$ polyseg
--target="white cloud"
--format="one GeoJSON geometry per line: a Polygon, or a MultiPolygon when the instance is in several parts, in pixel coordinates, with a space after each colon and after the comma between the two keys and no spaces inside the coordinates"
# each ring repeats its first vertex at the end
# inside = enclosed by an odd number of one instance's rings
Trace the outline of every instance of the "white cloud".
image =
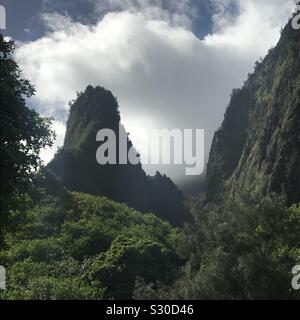
{"type": "MultiPolygon", "coordinates": [[[[207,132],[207,151],[210,144],[213,132],[221,123],[231,90],[235,87],[241,86],[248,72],[252,70],[254,63],[260,56],[264,56],[269,48],[277,43],[280,27],[286,23],[294,2],[293,0],[267,0],[263,2],[256,0],[243,1],[236,0],[239,10],[239,15],[235,20],[219,15],[214,16],[215,32],[201,41],[184,25],[174,23],[159,7],[147,6],[131,11],[125,6],[124,11],[106,14],[98,24],[89,26],[74,22],[70,18],[57,15],[45,16],[45,21],[53,31],[40,39],[23,45],[18,48],[16,55],[26,77],[30,79],[37,91],[34,103],[40,106],[45,114],[57,116],[68,109],[68,101],[75,97],[75,92],[83,90],[88,84],[101,85],[109,89],[118,97],[122,117],[133,140],[141,151],[145,148],[142,137],[146,135],[146,122],[157,127],[174,128],[204,128],[207,132]]],[[[173,167],[164,168],[147,168],[151,171],[160,169],[175,178],[182,172],[173,167]]],[[[229,3],[224,0],[212,0],[216,3],[229,3]]],[[[184,16],[183,9],[180,16],[184,16]]]]}
{"type": "MultiPolygon", "coordinates": [[[[240,13],[234,22],[222,14],[222,10],[214,16],[214,25],[216,30],[215,34],[208,36],[206,39],[208,44],[216,46],[236,48],[250,55],[255,55],[259,50],[263,55],[269,47],[275,43],[278,38],[280,26],[287,22],[288,17],[291,15],[292,9],[295,4],[295,0],[269,0],[265,1],[257,0],[250,0],[246,1],[242,0],[234,0],[239,7],[240,13]]],[[[218,0],[212,0],[215,2],[223,2],[218,0]]],[[[223,1],[227,2],[230,0],[223,0],[223,1]]]]}
{"type": "Polygon", "coordinates": [[[54,152],[61,146],[63,145],[66,128],[65,124],[62,122],[54,120],[52,126],[52,130],[54,130],[56,134],[56,140],[52,148],[45,148],[41,153],[41,157],[44,162],[46,164],[52,160],[54,152]]]}

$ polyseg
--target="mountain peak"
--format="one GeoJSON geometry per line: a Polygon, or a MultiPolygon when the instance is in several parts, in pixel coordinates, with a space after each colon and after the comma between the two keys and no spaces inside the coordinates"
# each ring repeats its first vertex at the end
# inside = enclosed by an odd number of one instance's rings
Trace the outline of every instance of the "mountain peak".
{"type": "MultiPolygon", "coordinates": [[[[101,87],[88,86],[84,92],[80,93],[71,106],[67,125],[67,129],[63,148],[58,153],[48,167],[56,176],[61,178],[64,186],[71,191],[77,191],[95,195],[103,195],[119,202],[123,202],[136,209],[143,212],[152,212],[175,225],[177,225],[191,218],[183,204],[184,199],[181,193],[170,179],[160,174],[153,177],[148,177],[142,168],[141,164],[113,165],[109,164],[103,165],[98,164],[96,160],[96,152],[101,144],[95,140],[100,129],[112,129],[117,137],[117,147],[119,144],[120,116],[118,102],[111,92],[101,87]]],[[[134,146],[127,136],[127,150],[134,146]]]]}

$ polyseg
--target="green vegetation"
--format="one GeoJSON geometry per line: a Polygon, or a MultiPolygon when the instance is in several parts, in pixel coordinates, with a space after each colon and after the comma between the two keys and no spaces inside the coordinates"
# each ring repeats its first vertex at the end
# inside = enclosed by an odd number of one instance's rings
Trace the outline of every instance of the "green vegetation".
{"type": "Polygon", "coordinates": [[[180,232],[151,214],[142,214],[122,204],[119,204],[105,198],[78,193],[70,193],[66,192],[62,198],[56,198],[39,193],[40,200],[27,211],[23,221],[22,227],[17,234],[6,234],[6,246],[0,252],[0,261],[7,269],[7,280],[8,290],[0,293],[1,299],[101,299],[105,298],[126,299],[131,299],[137,277],[143,278],[146,282],[169,284],[175,279],[179,267],[182,262],[176,253],[175,248],[181,237],[180,232]]]}
{"type": "MultiPolygon", "coordinates": [[[[152,214],[142,214],[122,204],[114,202],[103,197],[67,191],[64,171],[60,181],[49,169],[41,169],[39,150],[51,144],[53,134],[50,129],[50,119],[43,119],[35,112],[26,108],[26,98],[30,97],[34,91],[28,81],[21,79],[19,68],[11,57],[14,47],[12,42],[7,42],[1,37],[1,160],[1,236],[3,240],[0,247],[0,264],[7,268],[7,291],[0,291],[0,299],[106,299],[111,298],[130,299],[134,291],[136,279],[140,278],[147,282],[169,284],[175,279],[179,266],[183,264],[175,249],[181,237],[180,232],[152,214]]],[[[93,173],[93,165],[89,166],[91,157],[95,164],[94,153],[86,136],[90,136],[95,128],[95,123],[83,124],[84,132],[80,140],[72,130],[77,126],[72,124],[77,112],[88,117],[85,107],[91,108],[90,113],[98,109],[100,123],[103,119],[108,126],[118,126],[119,118],[116,102],[110,93],[101,88],[88,87],[89,95],[78,95],[79,107],[72,107],[69,121],[70,125],[67,133],[76,139],[77,146],[71,147],[72,143],[66,137],[66,150],[75,157],[75,163],[79,163],[90,170],[82,180],[80,175],[75,176],[80,183],[79,189],[86,187],[82,183],[87,182],[87,192],[94,194],[102,194],[108,184],[111,192],[116,188],[120,197],[128,188],[131,201],[143,201],[147,192],[154,196],[147,188],[150,182],[140,167],[103,168],[93,173]],[[92,101],[82,103],[82,99],[97,98],[96,103],[92,101]],[[139,189],[142,193],[140,199],[133,191],[139,189]],[[116,108],[110,108],[113,100],[116,108]],[[82,158],[83,150],[88,156],[82,158]],[[100,94],[100,103],[96,104],[100,94]]],[[[169,192],[173,195],[170,203],[164,201],[155,203],[165,209],[171,204],[182,201],[182,196],[170,179],[158,174],[151,181],[155,187],[154,192],[164,192],[164,198],[169,192]]],[[[81,171],[73,165],[71,174],[77,174],[81,171]]],[[[71,168],[64,162],[59,164],[64,168],[71,168]]],[[[179,210],[171,207],[174,213],[179,210]]]]}
{"type": "Polygon", "coordinates": [[[300,264],[300,248],[299,244],[300,224],[300,205],[286,208],[283,199],[275,195],[260,199],[245,200],[244,204],[203,205],[203,201],[196,198],[191,203],[195,224],[186,225],[184,230],[175,229],[152,214],[142,214],[128,207],[105,198],[79,193],[64,192],[60,198],[47,196],[43,189],[33,192],[36,202],[31,204],[23,219],[22,228],[16,233],[6,233],[6,245],[0,252],[0,263],[7,267],[8,279],[8,290],[0,293],[0,299],[187,299],[299,299],[299,293],[291,288],[292,270],[294,265],[300,264]]]}
{"type": "Polygon", "coordinates": [[[236,205],[229,203],[219,206],[211,205],[203,207],[199,200],[192,203],[196,224],[188,228],[185,244],[181,251],[190,253],[189,259],[179,280],[170,288],[165,288],[151,295],[179,299],[300,299],[300,294],[291,288],[292,269],[295,265],[300,264],[300,205],[289,208],[285,208],[283,199],[274,195],[261,199],[251,199],[245,200],[244,204],[236,205]]]}
{"type": "Polygon", "coordinates": [[[285,195],[289,206],[300,201],[300,190],[299,186],[300,176],[300,75],[300,32],[292,29],[289,22],[284,29],[280,40],[276,47],[270,51],[264,60],[256,64],[255,72],[251,74],[242,89],[234,91],[221,128],[216,132],[212,146],[207,171],[207,202],[217,202],[226,199],[234,199],[239,202],[239,191],[246,193],[250,192],[253,196],[269,194],[273,192],[285,195]]]}
{"type": "Polygon", "coordinates": [[[280,42],[262,62],[256,64],[254,74],[250,75],[243,88],[233,91],[230,105],[226,113],[224,122],[214,138],[209,162],[205,193],[187,201],[195,221],[182,225],[188,218],[182,195],[170,179],[158,173],[155,177],[148,178],[140,166],[97,167],[95,159],[95,134],[101,127],[118,128],[120,119],[117,101],[110,92],[102,88],[89,86],[72,104],[65,144],[47,168],[40,168],[39,150],[53,141],[49,119],[44,119],[26,107],[25,98],[31,96],[33,89],[27,81],[21,79],[18,67],[10,57],[13,50],[13,43],[1,40],[1,77],[0,82],[1,104],[1,171],[0,262],[7,270],[7,290],[0,290],[0,299],[187,299],[300,299],[300,292],[292,289],[292,268],[300,263],[300,204],[299,183],[300,179],[299,48],[299,35],[288,26],[283,30],[280,42]]]}
{"type": "Polygon", "coordinates": [[[21,78],[20,70],[15,62],[11,57],[14,50],[14,43],[11,41],[6,42],[0,33],[0,95],[1,99],[0,118],[0,141],[1,163],[0,200],[0,244],[4,230],[16,224],[16,211],[21,209],[20,205],[24,199],[26,193],[39,167],[40,163],[39,153],[41,149],[52,144],[53,133],[50,129],[51,122],[50,119],[42,118],[34,111],[29,109],[26,105],[25,99],[31,97],[34,92],[33,88],[28,81],[21,78]]]}

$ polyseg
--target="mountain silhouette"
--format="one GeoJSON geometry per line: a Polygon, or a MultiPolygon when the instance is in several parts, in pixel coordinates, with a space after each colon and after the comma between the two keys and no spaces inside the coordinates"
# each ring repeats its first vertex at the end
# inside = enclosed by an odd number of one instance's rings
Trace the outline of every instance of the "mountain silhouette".
{"type": "MultiPolygon", "coordinates": [[[[120,117],[118,102],[111,92],[101,87],[88,86],[84,92],[78,95],[70,110],[64,144],[46,168],[51,171],[60,179],[67,190],[82,192],[94,195],[102,195],[119,202],[125,203],[142,212],[152,212],[161,218],[169,221],[174,225],[179,225],[191,218],[183,204],[184,198],[182,194],[168,177],[157,172],[154,177],[147,176],[140,163],[136,165],[129,164],[110,164],[100,165],[96,160],[96,152],[101,143],[96,141],[96,135],[100,129],[112,129],[117,136],[117,147],[119,143],[120,117]]],[[[127,136],[127,152],[134,146],[127,136]]],[[[117,151],[117,159],[119,154],[117,151]]]]}

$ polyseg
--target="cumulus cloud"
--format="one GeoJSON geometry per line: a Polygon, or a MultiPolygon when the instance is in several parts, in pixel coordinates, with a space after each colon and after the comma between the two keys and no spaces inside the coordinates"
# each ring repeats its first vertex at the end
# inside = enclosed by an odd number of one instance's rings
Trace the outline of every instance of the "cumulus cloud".
{"type": "MultiPolygon", "coordinates": [[[[257,52],[257,48],[261,50],[263,54],[266,50],[266,49],[275,43],[278,38],[280,26],[284,25],[290,15],[295,4],[295,0],[275,0],[269,1],[251,0],[249,1],[237,0],[234,2],[238,5],[239,13],[233,23],[227,14],[223,14],[223,9],[219,10],[213,17],[214,25],[216,32],[206,38],[208,43],[214,45],[234,47],[248,53],[249,55],[253,55],[257,52]]],[[[213,0],[213,2],[221,3],[225,4],[225,8],[229,0],[213,0]]]]}
{"type": "Polygon", "coordinates": [[[52,125],[52,129],[55,131],[56,136],[56,140],[54,146],[50,148],[51,147],[48,147],[42,150],[41,153],[41,158],[43,159],[44,163],[47,163],[51,161],[55,152],[56,152],[59,147],[63,145],[66,128],[65,123],[64,123],[60,121],[54,120],[52,125]]]}
{"type": "MultiPolygon", "coordinates": [[[[128,1],[106,0],[101,4],[125,6],[116,12],[108,12],[96,25],[86,25],[74,21],[69,17],[56,14],[45,15],[44,19],[51,31],[41,39],[21,45],[16,52],[17,59],[25,73],[37,89],[33,104],[45,114],[54,116],[59,121],[65,119],[68,109],[68,101],[74,98],[76,91],[82,91],[88,84],[104,86],[112,91],[118,98],[122,117],[134,143],[142,154],[145,147],[145,138],[149,128],[202,128],[206,130],[206,153],[208,153],[213,133],[220,124],[232,89],[241,86],[247,75],[253,68],[254,62],[264,55],[270,47],[275,45],[279,37],[280,27],[286,23],[294,4],[294,0],[267,0],[263,2],[256,0],[243,1],[213,0],[217,9],[213,18],[214,24],[214,33],[200,39],[190,30],[187,23],[175,23],[157,1],[128,1]],[[228,9],[233,3],[236,7],[221,14],[222,10],[228,9]],[[138,5],[131,10],[133,2],[138,5]]],[[[183,172],[183,168],[169,167],[150,167],[146,168],[151,174],[156,168],[177,179],[183,172]]],[[[182,4],[182,10],[177,9],[173,11],[189,20],[190,16],[185,14],[189,1],[176,1],[177,5],[182,4]]],[[[63,131],[60,121],[59,131],[62,136],[63,131]]],[[[48,150],[47,161],[52,156],[48,150]]]]}

